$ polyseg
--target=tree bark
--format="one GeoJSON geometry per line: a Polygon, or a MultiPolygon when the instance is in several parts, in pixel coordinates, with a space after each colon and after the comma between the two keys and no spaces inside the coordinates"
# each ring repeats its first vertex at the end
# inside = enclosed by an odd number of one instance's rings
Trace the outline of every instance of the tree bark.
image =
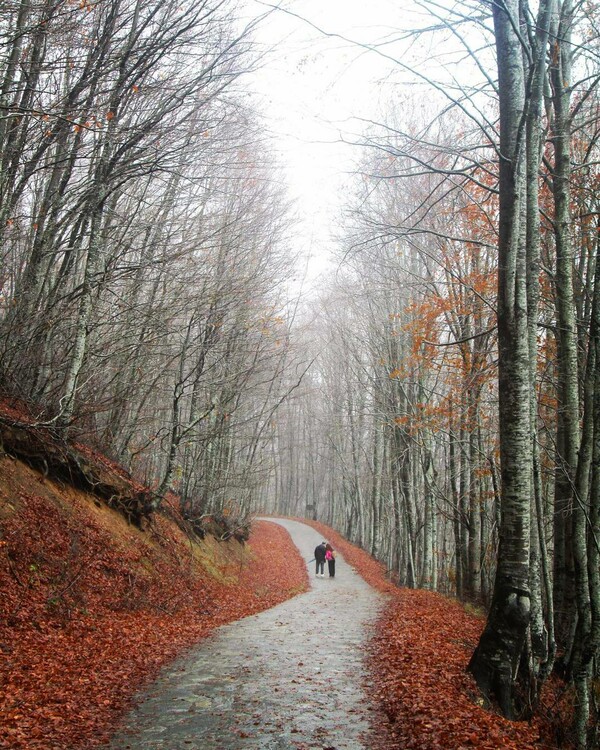
{"type": "Polygon", "coordinates": [[[524,230],[526,187],[526,142],[523,131],[524,114],[526,106],[522,43],[518,32],[520,25],[520,8],[517,0],[493,3],[493,15],[498,65],[500,118],[498,312],[499,360],[499,398],[502,499],[498,562],[491,607],[483,634],[468,666],[483,693],[495,698],[505,716],[512,718],[516,716],[515,687],[519,664],[526,640],[530,617],[530,593],[529,582],[531,478],[532,464],[530,415],[530,368],[528,338],[526,251],[524,230]]]}

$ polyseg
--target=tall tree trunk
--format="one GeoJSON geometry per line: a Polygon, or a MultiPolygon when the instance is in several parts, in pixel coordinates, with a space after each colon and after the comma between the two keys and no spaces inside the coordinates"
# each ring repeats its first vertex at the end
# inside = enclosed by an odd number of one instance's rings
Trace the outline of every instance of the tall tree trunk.
{"type": "Polygon", "coordinates": [[[424,498],[423,553],[421,579],[421,586],[431,590],[436,590],[436,562],[435,558],[436,538],[436,521],[434,491],[434,470],[432,453],[426,437],[426,445],[424,449],[423,465],[424,487],[424,498]]]}
{"type": "Polygon", "coordinates": [[[551,584],[545,534],[545,521],[542,497],[542,483],[537,430],[537,372],[538,322],[540,290],[540,235],[539,174],[543,141],[542,104],[544,87],[546,79],[546,54],[553,3],[542,4],[532,41],[533,45],[532,54],[531,94],[526,123],[527,194],[526,205],[527,293],[530,394],[530,405],[532,465],[532,509],[530,565],[531,611],[530,629],[532,662],[531,667],[535,695],[531,699],[536,702],[541,685],[551,671],[555,655],[554,624],[551,584]]]}
{"type": "Polygon", "coordinates": [[[560,649],[567,653],[571,652],[569,641],[574,635],[573,620],[576,588],[574,551],[574,497],[573,492],[579,440],[579,407],[576,323],[573,292],[570,202],[570,168],[569,77],[570,69],[569,30],[570,20],[552,29],[555,35],[550,78],[552,83],[554,168],[552,178],[555,213],[554,223],[556,246],[556,291],[558,366],[557,459],[555,490],[555,606],[560,627],[557,632],[560,649]]]}
{"type": "Polygon", "coordinates": [[[74,414],[79,380],[87,349],[89,326],[93,309],[93,303],[98,273],[101,267],[102,237],[101,227],[104,202],[100,194],[100,200],[92,214],[89,245],[86,256],[83,282],[71,354],[62,396],[59,415],[61,424],[68,428],[74,414]]]}
{"type": "Polygon", "coordinates": [[[383,432],[376,417],[373,423],[373,466],[371,493],[371,516],[370,553],[377,558],[380,551],[380,545],[382,506],[382,462],[381,457],[383,432]]]}
{"type": "Polygon", "coordinates": [[[524,232],[526,187],[526,143],[523,123],[526,106],[525,93],[524,54],[519,33],[520,11],[518,0],[506,0],[492,4],[499,78],[500,140],[498,304],[500,440],[502,491],[501,524],[499,534],[498,563],[491,606],[485,629],[468,666],[483,692],[496,698],[503,713],[508,717],[515,717],[514,690],[520,660],[526,640],[530,617],[529,560],[530,552],[530,509],[532,465],[530,414],[530,368],[528,338],[526,249],[524,232]]]}
{"type": "MultiPolygon", "coordinates": [[[[596,678],[598,673],[598,654],[600,650],[600,476],[600,251],[600,241],[596,240],[596,264],[590,332],[586,385],[589,390],[586,400],[586,408],[591,410],[589,417],[592,423],[591,430],[592,434],[589,517],[588,542],[588,564],[590,593],[591,625],[589,639],[584,646],[584,660],[596,660],[596,678]]],[[[586,413],[584,420],[588,418],[586,413]]]]}
{"type": "MultiPolygon", "coordinates": [[[[586,435],[586,444],[580,453],[580,430],[578,344],[576,312],[574,297],[570,183],[571,177],[571,120],[570,115],[571,71],[571,29],[573,8],[570,0],[562,3],[559,26],[555,30],[556,36],[555,47],[550,70],[552,87],[554,168],[552,178],[554,202],[554,224],[556,244],[556,296],[558,343],[559,399],[558,419],[561,432],[560,450],[557,457],[556,490],[556,517],[568,521],[572,515],[572,539],[566,538],[566,545],[572,544],[572,551],[576,613],[571,611],[569,616],[576,619],[568,629],[572,643],[566,643],[566,652],[571,654],[572,673],[578,697],[576,709],[576,739],[578,748],[582,750],[587,746],[587,728],[589,717],[589,682],[591,674],[591,661],[584,653],[591,631],[591,610],[588,574],[587,527],[590,453],[588,449],[590,438],[586,435]]],[[[584,421],[584,430],[591,430],[591,420],[584,421]]],[[[565,590],[569,589],[564,585],[562,603],[565,610],[565,590]]]]}
{"type": "Polygon", "coordinates": [[[481,511],[479,485],[476,476],[476,472],[479,461],[478,452],[478,430],[477,426],[478,414],[478,409],[477,405],[479,396],[474,392],[476,388],[470,387],[467,394],[467,410],[469,457],[468,497],[469,517],[468,568],[468,585],[469,595],[474,601],[479,601],[481,597],[481,511]]]}
{"type": "Polygon", "coordinates": [[[456,593],[459,598],[464,594],[464,586],[463,567],[464,553],[462,539],[462,528],[463,524],[460,505],[460,499],[457,481],[458,474],[456,440],[455,431],[452,412],[450,416],[449,447],[449,455],[448,459],[449,465],[449,481],[452,504],[452,514],[455,549],[455,577],[456,593]]]}

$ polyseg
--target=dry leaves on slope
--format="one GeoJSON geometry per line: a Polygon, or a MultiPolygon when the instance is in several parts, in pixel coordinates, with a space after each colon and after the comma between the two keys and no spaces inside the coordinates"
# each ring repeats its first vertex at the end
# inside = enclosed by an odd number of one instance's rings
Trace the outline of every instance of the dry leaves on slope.
{"type": "MultiPolygon", "coordinates": [[[[216,626],[265,609],[307,588],[306,568],[285,530],[273,524],[257,523],[243,555],[221,569],[217,580],[195,565],[188,538],[164,518],[156,518],[153,527],[144,533],[132,530],[129,535],[115,536],[72,496],[68,504],[56,501],[46,483],[38,495],[23,490],[14,498],[15,476],[8,493],[7,485],[0,487],[0,500],[11,494],[10,511],[0,515],[0,746],[8,750],[73,750],[101,745],[139,686],[156,675],[160,667],[216,626]]],[[[23,476],[31,480],[32,473],[28,469],[23,476]]]]}

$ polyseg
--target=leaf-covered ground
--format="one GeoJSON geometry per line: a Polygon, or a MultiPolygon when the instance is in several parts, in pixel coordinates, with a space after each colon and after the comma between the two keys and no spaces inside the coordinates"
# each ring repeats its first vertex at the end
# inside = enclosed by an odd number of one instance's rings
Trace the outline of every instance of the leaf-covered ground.
{"type": "Polygon", "coordinates": [[[557,746],[546,738],[553,736],[555,728],[549,716],[552,696],[548,694],[546,708],[540,713],[547,719],[532,722],[511,722],[484,708],[474,681],[465,669],[485,623],[481,618],[471,614],[458,602],[433,592],[397,588],[386,577],[384,567],[365,552],[350,544],[326,525],[308,521],[342,553],[347,563],[351,565],[375,588],[389,595],[389,604],[379,622],[371,645],[370,664],[374,687],[378,698],[392,723],[393,747],[404,750],[500,750],[540,750],[557,746]]]}
{"type": "Polygon", "coordinates": [[[288,533],[273,524],[257,523],[247,546],[207,540],[194,546],[174,523],[158,516],[145,532],[128,525],[116,512],[69,488],[59,487],[16,461],[5,458],[0,461],[0,707],[0,748],[15,750],[73,750],[92,747],[102,743],[138,687],[153,677],[162,665],[217,626],[272,606],[307,587],[306,569],[300,555],[290,548],[288,533]]]}
{"type": "MultiPolygon", "coordinates": [[[[156,675],[161,666],[209,632],[214,627],[271,606],[307,588],[306,567],[281,526],[257,522],[248,545],[220,544],[210,538],[194,545],[173,522],[158,516],[144,532],[129,525],[114,511],[85,494],[55,484],[17,461],[2,457],[0,465],[0,746],[6,750],[81,750],[102,744],[139,687],[156,675]]],[[[370,653],[374,698],[382,704],[392,723],[393,745],[387,739],[380,750],[503,748],[527,750],[555,747],[539,739],[551,734],[545,723],[511,723],[483,708],[476,687],[464,668],[482,629],[482,621],[451,599],[429,592],[398,589],[387,580],[383,566],[324,525],[312,523],[374,587],[388,595],[388,607],[378,624],[370,653]]]]}

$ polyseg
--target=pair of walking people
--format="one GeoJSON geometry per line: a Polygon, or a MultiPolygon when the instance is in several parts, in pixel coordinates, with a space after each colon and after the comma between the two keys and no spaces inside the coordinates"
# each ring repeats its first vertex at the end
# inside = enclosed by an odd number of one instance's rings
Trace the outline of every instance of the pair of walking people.
{"type": "Polygon", "coordinates": [[[324,567],[326,561],[328,565],[329,577],[335,577],[335,551],[331,545],[323,541],[315,548],[314,555],[316,566],[316,575],[324,578],[324,567]]]}

